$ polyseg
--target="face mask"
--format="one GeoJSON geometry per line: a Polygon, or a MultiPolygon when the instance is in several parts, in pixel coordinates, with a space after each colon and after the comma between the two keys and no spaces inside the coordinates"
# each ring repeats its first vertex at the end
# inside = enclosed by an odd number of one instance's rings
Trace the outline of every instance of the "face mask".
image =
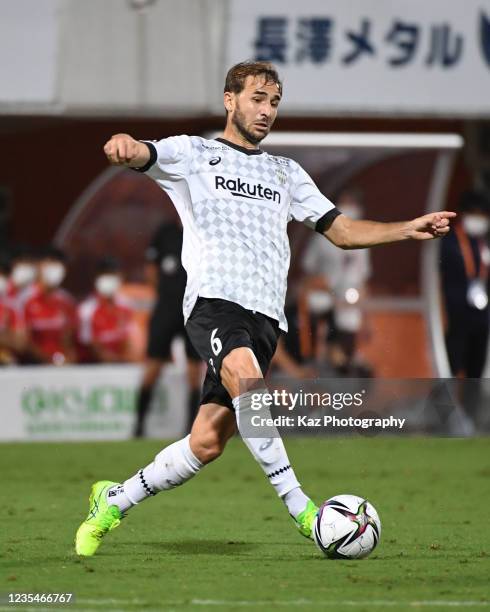
{"type": "Polygon", "coordinates": [[[65,268],[63,264],[59,263],[49,263],[51,264],[46,264],[41,267],[41,278],[44,284],[49,287],[56,287],[61,284],[65,277],[65,268]]]}
{"type": "Polygon", "coordinates": [[[23,287],[35,281],[36,271],[33,265],[25,263],[21,263],[14,266],[11,277],[13,284],[17,287],[23,287]]]}
{"type": "Polygon", "coordinates": [[[479,214],[467,214],[463,216],[462,221],[464,229],[469,236],[475,237],[479,237],[483,236],[488,233],[489,227],[489,220],[486,216],[479,214]]]}
{"type": "Polygon", "coordinates": [[[361,208],[355,204],[346,204],[344,205],[338,205],[337,207],[340,212],[353,220],[357,220],[361,219],[361,208]]]}
{"type": "Polygon", "coordinates": [[[0,276],[0,296],[2,296],[6,294],[7,293],[8,285],[8,281],[7,277],[3,276],[0,276]]]}
{"type": "Polygon", "coordinates": [[[96,279],[95,283],[95,287],[98,293],[106,297],[112,297],[118,290],[120,288],[121,282],[120,278],[116,275],[108,274],[103,274],[96,279]]]}

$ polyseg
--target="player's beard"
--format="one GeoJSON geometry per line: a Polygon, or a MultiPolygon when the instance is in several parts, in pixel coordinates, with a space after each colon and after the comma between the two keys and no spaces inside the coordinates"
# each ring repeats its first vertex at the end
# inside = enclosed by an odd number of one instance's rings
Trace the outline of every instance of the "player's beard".
{"type": "Polygon", "coordinates": [[[268,135],[269,131],[268,129],[266,133],[260,135],[254,134],[247,129],[245,125],[245,118],[238,105],[233,116],[232,121],[233,124],[237,130],[250,144],[257,145],[268,135]]]}

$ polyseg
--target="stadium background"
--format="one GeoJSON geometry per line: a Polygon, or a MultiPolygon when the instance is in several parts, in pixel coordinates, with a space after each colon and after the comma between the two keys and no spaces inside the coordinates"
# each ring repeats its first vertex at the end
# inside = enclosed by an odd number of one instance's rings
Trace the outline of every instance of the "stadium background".
{"type": "MultiPolygon", "coordinates": [[[[138,292],[143,279],[143,252],[158,222],[176,217],[172,205],[154,184],[130,171],[108,169],[101,146],[112,133],[126,132],[141,138],[158,138],[181,133],[213,134],[223,126],[221,91],[227,66],[246,57],[275,61],[285,80],[285,94],[274,132],[373,134],[453,134],[461,136],[465,145],[453,153],[447,182],[442,187],[444,207],[454,209],[464,188],[487,187],[489,130],[487,97],[489,66],[489,9],[483,1],[471,0],[464,11],[459,3],[434,0],[427,8],[423,2],[401,3],[355,2],[346,7],[311,0],[303,6],[285,9],[280,2],[241,2],[226,0],[173,2],[164,0],[109,0],[103,3],[48,0],[42,3],[24,0],[14,3],[2,2],[0,127],[3,240],[38,246],[54,240],[69,256],[67,287],[79,299],[89,292],[97,257],[107,254],[107,244],[122,261],[136,309],[148,310],[148,294],[138,292]]],[[[432,324],[419,304],[425,299],[422,268],[423,252],[418,245],[405,243],[372,252],[373,271],[365,304],[374,331],[361,349],[379,378],[422,378],[440,376],[430,338],[432,324]]],[[[426,208],[437,161],[437,150],[400,151],[386,160],[362,163],[335,184],[334,192],[351,183],[363,189],[366,216],[388,221],[421,214],[426,208]]],[[[70,373],[43,371],[35,392],[65,396],[65,389],[93,377],[87,368],[70,373]],[[58,383],[46,384],[51,375],[58,383]]],[[[293,287],[300,275],[300,261],[309,234],[294,224],[290,229],[293,255],[290,280],[293,287]]],[[[314,161],[312,175],[331,198],[328,151],[314,161]]],[[[24,385],[16,397],[23,415],[44,410],[24,385]]],[[[117,381],[121,367],[137,382],[138,366],[104,367],[106,380],[117,381]]],[[[2,371],[4,394],[20,383],[26,373],[2,371]]],[[[170,367],[168,376],[181,382],[181,363],[170,367]]],[[[135,334],[135,356],[142,353],[145,338],[135,334]]],[[[175,436],[178,421],[166,432],[175,436]]],[[[342,156],[342,147],[329,154],[342,156]]]]}
{"type": "MultiPolygon", "coordinates": [[[[73,610],[282,610],[489,609],[490,546],[488,532],[490,456],[485,429],[469,439],[440,438],[426,433],[466,433],[438,427],[454,396],[450,385],[435,379],[444,369],[433,348],[442,340],[443,316],[437,301],[437,247],[403,244],[372,250],[373,272],[365,305],[372,331],[361,347],[375,373],[368,386],[375,400],[388,400],[386,410],[408,418],[410,435],[294,435],[286,439],[287,451],[305,489],[317,502],[345,491],[369,497],[379,511],[383,527],[381,543],[367,561],[329,562],[297,532],[239,438],[230,441],[223,457],[186,486],[139,505],[106,540],[95,558],[77,558],[72,544],[76,528],[86,515],[88,490],[98,477],[122,481],[184,431],[186,391],[183,354],[177,345],[177,364],[166,367],[148,426],[154,440],[129,440],[134,417],[135,393],[142,374],[140,363],[73,366],[16,366],[0,368],[0,448],[2,460],[2,502],[0,506],[0,612],[11,610],[6,593],[74,592],[73,610]]],[[[110,253],[122,258],[135,305],[143,315],[149,306],[143,282],[144,250],[159,220],[176,216],[169,202],[153,183],[134,172],[108,167],[101,146],[113,133],[126,132],[140,138],[214,133],[223,127],[222,90],[224,75],[231,62],[259,56],[274,60],[285,80],[285,95],[272,136],[286,131],[304,139],[344,134],[359,142],[359,135],[455,135],[456,149],[390,149],[389,160],[346,165],[349,156],[386,154],[387,149],[338,147],[289,151],[303,160],[328,196],[348,182],[363,188],[367,216],[381,220],[408,218],[428,208],[436,200],[453,210],[462,191],[470,187],[489,188],[490,122],[490,0],[306,0],[288,3],[275,0],[0,0],[0,249],[23,242],[37,247],[55,241],[69,252],[67,288],[82,299],[91,285],[97,255],[110,253]],[[435,180],[442,165],[448,176],[435,180]]],[[[300,263],[310,232],[291,223],[292,289],[301,281],[300,263]]],[[[48,609],[56,606],[33,603],[18,609],[48,609]]],[[[144,340],[140,336],[134,349],[141,352],[144,340]]]]}

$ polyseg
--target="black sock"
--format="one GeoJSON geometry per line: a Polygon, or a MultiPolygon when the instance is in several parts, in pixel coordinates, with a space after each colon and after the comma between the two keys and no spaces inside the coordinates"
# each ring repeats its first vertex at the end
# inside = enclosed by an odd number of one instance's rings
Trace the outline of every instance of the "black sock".
{"type": "Polygon", "coordinates": [[[141,387],[138,394],[137,403],[136,423],[134,431],[134,436],[139,437],[143,436],[144,432],[144,425],[152,397],[153,387],[141,387]]]}

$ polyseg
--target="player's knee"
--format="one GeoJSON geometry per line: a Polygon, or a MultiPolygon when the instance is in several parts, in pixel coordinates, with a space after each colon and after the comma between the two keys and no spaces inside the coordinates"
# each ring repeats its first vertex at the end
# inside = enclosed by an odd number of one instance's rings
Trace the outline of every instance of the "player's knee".
{"type": "Polygon", "coordinates": [[[262,376],[260,367],[254,354],[250,348],[244,347],[232,350],[223,360],[220,374],[224,384],[227,389],[231,386],[238,387],[240,380],[249,379],[255,379],[262,376]]]}

